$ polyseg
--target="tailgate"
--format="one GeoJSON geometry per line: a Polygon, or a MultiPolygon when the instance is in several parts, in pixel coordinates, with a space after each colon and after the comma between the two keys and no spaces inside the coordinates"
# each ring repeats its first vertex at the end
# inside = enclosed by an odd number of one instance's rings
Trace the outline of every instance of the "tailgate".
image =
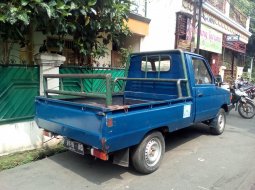
{"type": "Polygon", "coordinates": [[[42,97],[36,97],[36,113],[35,120],[39,127],[47,130],[62,136],[75,140],[87,145],[98,148],[98,149],[102,149],[101,141],[102,135],[102,124],[105,123],[105,117],[98,113],[102,113],[102,109],[98,107],[89,106],[85,105],[62,100],[51,99],[42,97]]]}

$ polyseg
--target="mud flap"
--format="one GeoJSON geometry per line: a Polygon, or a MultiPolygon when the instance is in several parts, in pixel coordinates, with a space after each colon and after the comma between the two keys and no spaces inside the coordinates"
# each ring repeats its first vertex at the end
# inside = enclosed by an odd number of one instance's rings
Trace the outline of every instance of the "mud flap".
{"type": "Polygon", "coordinates": [[[123,149],[118,151],[114,153],[113,162],[113,164],[119,165],[125,167],[129,167],[129,148],[125,148],[127,149],[123,149]]]}

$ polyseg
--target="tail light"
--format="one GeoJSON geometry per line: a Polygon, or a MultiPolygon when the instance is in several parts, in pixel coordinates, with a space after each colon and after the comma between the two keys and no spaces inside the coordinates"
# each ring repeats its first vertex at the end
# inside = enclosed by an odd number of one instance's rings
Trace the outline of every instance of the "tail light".
{"type": "Polygon", "coordinates": [[[107,127],[112,127],[113,125],[113,119],[112,118],[108,118],[107,120],[107,124],[106,122],[107,127]]]}
{"type": "Polygon", "coordinates": [[[96,157],[97,158],[101,159],[102,160],[106,160],[104,161],[108,160],[108,154],[104,152],[97,149],[92,148],[91,151],[91,155],[96,157]]]}

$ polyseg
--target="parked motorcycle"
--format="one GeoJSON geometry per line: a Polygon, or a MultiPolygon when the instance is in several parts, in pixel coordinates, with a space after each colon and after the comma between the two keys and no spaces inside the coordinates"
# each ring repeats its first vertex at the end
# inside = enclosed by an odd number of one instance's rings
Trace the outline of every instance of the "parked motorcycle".
{"type": "Polygon", "coordinates": [[[233,108],[235,108],[235,111],[238,110],[238,112],[243,118],[250,119],[254,117],[255,113],[255,105],[253,101],[248,97],[247,93],[244,92],[239,89],[236,89],[233,85],[230,89],[230,92],[232,96],[231,101],[233,108]]]}

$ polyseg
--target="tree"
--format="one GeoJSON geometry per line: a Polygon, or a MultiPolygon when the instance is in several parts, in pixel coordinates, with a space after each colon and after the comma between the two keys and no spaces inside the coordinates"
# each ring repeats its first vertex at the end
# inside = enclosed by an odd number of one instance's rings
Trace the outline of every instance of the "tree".
{"type": "MultiPolygon", "coordinates": [[[[245,69],[243,70],[248,70],[246,69],[250,68],[250,63],[252,59],[252,57],[255,57],[255,16],[254,18],[255,12],[255,1],[253,0],[231,0],[230,2],[233,7],[237,7],[241,12],[250,17],[250,25],[249,27],[250,31],[252,34],[247,45],[246,56],[246,60],[245,69]]],[[[252,78],[254,79],[255,73],[253,68],[252,78]]]]}
{"type": "Polygon", "coordinates": [[[127,19],[127,13],[129,12],[130,2],[129,0],[1,0],[0,7],[0,37],[3,41],[5,45],[6,56],[5,63],[8,61],[8,52],[11,46],[14,42],[23,45],[30,45],[31,41],[29,37],[35,28],[39,28],[46,34],[58,35],[60,44],[64,36],[68,35],[73,36],[76,51],[78,51],[83,55],[89,57],[96,57],[105,55],[106,46],[111,40],[118,42],[119,37],[123,35],[128,35],[129,31],[125,23],[127,19]]]}
{"type": "Polygon", "coordinates": [[[255,53],[255,16],[254,18],[255,12],[255,1],[253,0],[230,0],[232,7],[237,7],[241,12],[250,17],[250,31],[252,34],[252,35],[249,40],[249,42],[247,46],[247,52],[248,56],[255,56],[254,51],[255,53]]]}

